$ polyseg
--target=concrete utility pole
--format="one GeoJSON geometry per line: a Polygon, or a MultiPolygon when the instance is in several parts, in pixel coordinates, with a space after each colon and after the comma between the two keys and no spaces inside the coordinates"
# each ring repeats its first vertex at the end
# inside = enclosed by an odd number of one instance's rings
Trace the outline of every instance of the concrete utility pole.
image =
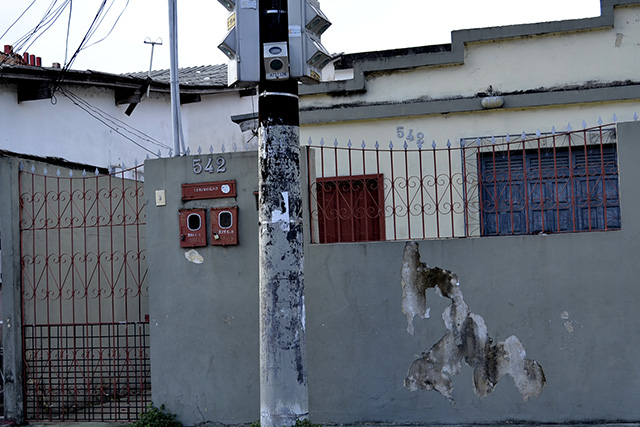
{"type": "MultiPolygon", "coordinates": [[[[262,54],[262,67],[259,91],[260,146],[259,151],[259,236],[260,258],[260,315],[261,427],[291,426],[298,420],[308,418],[308,392],[307,385],[303,261],[303,237],[298,104],[298,82],[288,77],[265,77],[264,48],[262,54]]],[[[260,46],[288,40],[287,0],[263,0],[259,2],[260,20],[260,46]]],[[[285,53],[282,70],[289,70],[285,53]]],[[[270,61],[275,70],[281,65],[270,61]]]]}

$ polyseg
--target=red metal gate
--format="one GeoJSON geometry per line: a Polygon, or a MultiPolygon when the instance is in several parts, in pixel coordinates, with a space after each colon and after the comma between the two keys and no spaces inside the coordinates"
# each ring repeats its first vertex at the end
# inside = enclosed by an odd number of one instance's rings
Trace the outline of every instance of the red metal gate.
{"type": "Polygon", "coordinates": [[[36,173],[35,169],[20,172],[22,301],[25,410],[25,420],[123,421],[136,419],[150,400],[149,332],[147,272],[144,228],[145,220],[142,167],[110,175],[88,174],[79,171],[61,171],[36,173]]]}

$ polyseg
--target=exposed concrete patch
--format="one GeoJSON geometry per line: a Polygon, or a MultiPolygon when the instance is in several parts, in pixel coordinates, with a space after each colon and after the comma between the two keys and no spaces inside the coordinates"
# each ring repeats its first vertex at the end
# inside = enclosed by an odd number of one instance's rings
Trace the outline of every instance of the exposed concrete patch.
{"type": "Polygon", "coordinates": [[[516,336],[512,336],[494,346],[482,317],[472,313],[464,301],[457,276],[450,271],[437,268],[430,268],[420,260],[419,245],[415,242],[407,242],[403,255],[402,278],[403,296],[402,309],[407,317],[408,326],[407,331],[413,335],[413,319],[416,315],[427,319],[426,290],[433,287],[437,294],[452,301],[451,305],[445,309],[442,316],[448,332],[427,352],[413,362],[403,385],[410,390],[435,390],[453,402],[453,387],[451,378],[459,373],[463,359],[474,371],[474,391],[481,399],[491,393],[504,374],[511,375],[524,400],[539,396],[545,384],[545,377],[542,368],[537,362],[527,359],[525,349],[516,336]]]}
{"type": "Polygon", "coordinates": [[[203,256],[198,253],[195,249],[192,249],[186,252],[185,253],[185,258],[190,262],[197,264],[201,264],[205,261],[204,260],[203,256]]]}

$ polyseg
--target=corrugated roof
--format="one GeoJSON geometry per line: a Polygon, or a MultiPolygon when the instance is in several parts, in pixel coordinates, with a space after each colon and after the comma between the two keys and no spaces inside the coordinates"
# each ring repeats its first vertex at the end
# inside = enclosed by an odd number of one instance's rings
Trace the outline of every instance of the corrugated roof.
{"type": "MultiPolygon", "coordinates": [[[[218,65],[198,66],[179,69],[179,81],[180,85],[206,86],[227,87],[227,64],[220,64],[218,65]]],[[[158,70],[151,71],[151,77],[153,81],[170,84],[170,69],[158,70]]],[[[136,78],[146,79],[148,72],[138,72],[134,73],[125,73],[124,75],[136,78]]]]}

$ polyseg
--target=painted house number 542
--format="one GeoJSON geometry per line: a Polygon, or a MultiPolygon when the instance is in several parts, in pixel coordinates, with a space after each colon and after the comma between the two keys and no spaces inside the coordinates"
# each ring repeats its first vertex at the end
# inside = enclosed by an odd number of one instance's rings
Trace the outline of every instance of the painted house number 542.
{"type": "Polygon", "coordinates": [[[210,173],[222,173],[226,172],[226,160],[222,157],[217,157],[214,164],[214,157],[206,157],[206,163],[204,163],[202,158],[197,157],[193,159],[193,172],[198,175],[204,171],[210,173]]]}
{"type": "Polygon", "coordinates": [[[414,141],[419,144],[423,144],[425,135],[421,132],[414,133],[414,129],[407,129],[402,126],[397,126],[396,130],[398,139],[402,139],[413,142],[414,141]]]}

